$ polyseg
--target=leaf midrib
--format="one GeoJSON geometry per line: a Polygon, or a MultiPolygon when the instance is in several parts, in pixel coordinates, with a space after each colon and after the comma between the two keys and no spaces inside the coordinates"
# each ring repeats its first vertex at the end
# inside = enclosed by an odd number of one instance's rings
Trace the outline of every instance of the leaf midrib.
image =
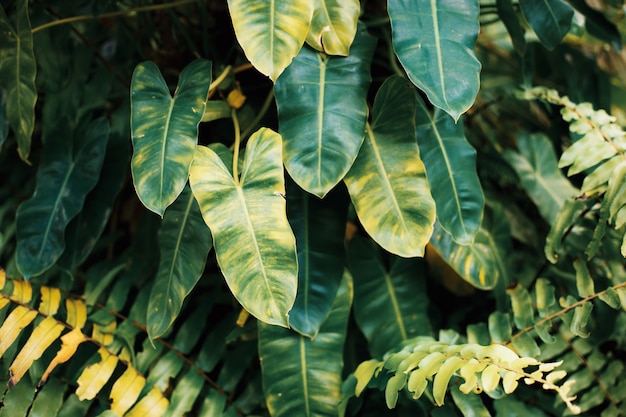
{"type": "Polygon", "coordinates": [[[394,311],[395,319],[399,327],[400,333],[402,337],[402,341],[407,339],[407,334],[406,329],[404,325],[403,318],[398,301],[394,287],[389,273],[385,272],[384,277],[385,284],[390,298],[392,307],[394,311]]]}
{"type": "Polygon", "coordinates": [[[169,127],[176,98],[176,93],[174,98],[170,97],[170,104],[169,106],[165,124],[163,134],[161,150],[160,172],[159,195],[159,203],[163,205],[164,180],[164,176],[166,153],[166,148],[169,135],[169,127]]]}

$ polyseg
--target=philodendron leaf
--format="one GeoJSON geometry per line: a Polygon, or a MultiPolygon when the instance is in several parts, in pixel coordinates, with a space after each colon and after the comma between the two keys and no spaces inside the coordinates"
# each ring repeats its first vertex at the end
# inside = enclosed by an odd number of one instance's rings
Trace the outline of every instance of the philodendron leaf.
{"type": "Polygon", "coordinates": [[[557,166],[557,160],[550,140],[543,134],[531,134],[519,133],[517,139],[517,143],[519,151],[505,150],[502,155],[517,173],[524,188],[537,207],[542,216],[549,224],[553,224],[564,201],[577,195],[578,191],[565,177],[557,166]]]}
{"type": "Polygon", "coordinates": [[[134,151],[131,163],[133,181],[138,197],[147,208],[161,216],[169,205],[178,197],[187,182],[190,167],[193,160],[197,143],[197,127],[204,113],[211,77],[211,62],[206,60],[195,60],[181,72],[174,98],[170,93],[169,88],[155,64],[151,62],[145,62],[138,65],[133,74],[131,86],[131,126],[134,151]]]}
{"type": "Polygon", "coordinates": [[[415,97],[413,88],[400,76],[393,76],[382,85],[375,99],[372,125],[367,127],[365,139],[357,158],[345,179],[353,203],[362,225],[378,244],[388,251],[404,257],[423,256],[425,247],[432,233],[435,219],[435,204],[431,196],[428,182],[414,134],[415,97]]]}
{"type": "Polygon", "coordinates": [[[479,30],[479,2],[475,0],[389,0],[388,7],[392,30],[394,50],[411,81],[427,95],[430,102],[448,113],[456,120],[472,106],[479,89],[479,77],[481,65],[474,52],[475,44],[479,30]]]}
{"type": "Polygon", "coordinates": [[[345,257],[344,240],[349,199],[343,189],[334,190],[322,200],[302,190],[291,181],[287,188],[287,211],[290,224],[295,234],[298,257],[298,288],[296,300],[290,314],[289,321],[290,327],[304,335],[315,338],[331,307],[344,271],[345,257]]]}
{"type": "Polygon", "coordinates": [[[436,202],[437,216],[440,223],[452,236],[460,244],[470,244],[474,239],[483,217],[484,203],[484,197],[481,185],[476,170],[476,151],[466,140],[462,123],[455,123],[449,115],[441,111],[435,110],[434,116],[430,113],[422,99],[416,93],[417,107],[415,118],[416,122],[416,133],[422,159],[425,166],[433,198],[436,202]]]}
{"type": "Polygon", "coordinates": [[[574,14],[574,10],[569,4],[562,0],[520,0],[519,3],[521,11],[543,45],[550,50],[554,49],[560,42],[563,37],[569,32],[574,14]]]}
{"type": "Polygon", "coordinates": [[[360,12],[360,4],[359,0],[313,0],[314,8],[311,24],[306,40],[309,45],[317,50],[332,55],[348,56],[351,52],[350,47],[354,39],[357,29],[357,24],[360,12]]]}
{"type": "Polygon", "coordinates": [[[371,79],[370,67],[375,41],[362,26],[348,57],[330,57],[304,47],[295,59],[276,82],[275,93],[284,148],[284,163],[291,176],[303,189],[322,198],[344,177],[355,160],[362,142],[368,113],[367,94],[371,79]]]}
{"type": "Polygon", "coordinates": [[[255,67],[255,68],[275,81],[301,49],[307,37],[309,30],[313,12],[313,2],[309,0],[228,0],[229,9],[236,36],[246,56],[255,67]]]}
{"type": "Polygon", "coordinates": [[[35,83],[36,73],[36,63],[33,48],[33,42],[30,22],[28,14],[28,1],[17,1],[15,16],[15,29],[11,24],[1,5],[0,8],[0,67],[0,86],[6,89],[7,97],[6,117],[17,138],[18,154],[22,160],[28,161],[35,118],[35,106],[37,98],[37,92],[35,83]]]}
{"type": "Polygon", "coordinates": [[[269,411],[272,417],[317,416],[333,417],[338,415],[337,407],[340,397],[343,362],[343,350],[348,318],[352,301],[352,280],[345,274],[327,319],[322,326],[318,335],[312,340],[290,330],[259,323],[259,353],[262,368],[264,393],[269,411]]]}
{"type": "Polygon", "coordinates": [[[354,314],[359,327],[368,341],[368,348],[373,357],[379,357],[405,340],[420,335],[430,335],[430,326],[427,314],[428,302],[426,295],[424,263],[416,258],[406,259],[385,253],[371,240],[356,236],[348,244],[348,256],[349,268],[354,280],[355,291],[354,314]]]}
{"type": "Polygon", "coordinates": [[[147,330],[150,337],[155,338],[163,335],[178,315],[185,297],[189,294],[201,276],[205,265],[207,256],[212,246],[212,240],[210,231],[204,222],[198,205],[190,189],[186,187],[176,201],[166,212],[159,233],[160,261],[154,284],[151,291],[147,312],[147,330]]]}
{"type": "Polygon", "coordinates": [[[505,26],[510,36],[515,50],[520,56],[524,55],[526,47],[526,43],[524,35],[524,29],[521,24],[519,18],[511,0],[496,0],[496,6],[498,15],[502,22],[505,26]]]}
{"type": "Polygon", "coordinates": [[[63,252],[65,245],[65,230],[71,219],[75,217],[82,208],[85,197],[98,181],[109,135],[109,125],[105,119],[99,118],[90,123],[81,134],[80,140],[74,140],[79,148],[73,150],[71,128],[67,120],[61,120],[46,140],[37,174],[37,185],[34,195],[19,206],[17,214],[17,246],[16,257],[18,268],[26,279],[42,273],[56,263],[63,252]]]}
{"type": "Polygon", "coordinates": [[[288,327],[288,312],[294,304],[297,286],[297,261],[294,236],[286,218],[286,203],[282,195],[285,191],[282,163],[282,147],[280,135],[264,127],[252,135],[247,144],[241,177],[236,181],[219,156],[209,148],[199,146],[190,171],[190,182],[193,193],[198,202],[205,221],[212,233],[218,262],[228,285],[233,294],[246,310],[263,322],[288,327]]]}

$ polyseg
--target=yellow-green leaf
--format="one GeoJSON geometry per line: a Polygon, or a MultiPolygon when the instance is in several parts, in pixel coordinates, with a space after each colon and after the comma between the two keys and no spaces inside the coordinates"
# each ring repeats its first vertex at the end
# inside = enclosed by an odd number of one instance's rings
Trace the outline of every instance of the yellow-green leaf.
{"type": "Polygon", "coordinates": [[[37,315],[37,311],[28,308],[20,305],[18,305],[9,315],[4,321],[0,330],[0,358],[5,352],[11,346],[19,335],[22,329],[30,324],[34,320],[37,315]]]}
{"type": "Polygon", "coordinates": [[[125,414],[128,410],[137,400],[147,380],[134,368],[129,366],[123,374],[116,381],[113,385],[109,398],[112,400],[111,411],[121,416],[125,414]]]}
{"type": "Polygon", "coordinates": [[[106,348],[100,348],[98,352],[101,358],[100,362],[87,366],[77,380],[78,386],[76,393],[80,400],[90,400],[94,398],[108,381],[113,373],[118,362],[118,357],[112,354],[106,348]]]}
{"type": "Polygon", "coordinates": [[[293,305],[297,287],[297,261],[294,236],[286,217],[286,203],[282,195],[285,191],[282,161],[282,147],[280,134],[264,128],[253,134],[247,144],[241,177],[236,180],[219,156],[212,150],[206,147],[199,147],[190,172],[190,182],[193,193],[199,203],[203,216],[213,235],[217,259],[227,283],[237,300],[253,315],[263,322],[288,327],[287,314],[293,305]]]}
{"type": "Polygon", "coordinates": [[[229,0],[228,4],[236,36],[246,56],[255,67],[262,73],[269,76],[274,82],[301,49],[308,34],[313,12],[313,3],[309,0],[229,0]]]}
{"type": "Polygon", "coordinates": [[[124,417],[159,417],[163,415],[168,408],[169,402],[157,387],[154,387],[150,392],[139,401],[124,417]]]}
{"type": "Polygon", "coordinates": [[[465,363],[465,360],[457,356],[452,356],[447,359],[440,367],[434,379],[433,386],[433,396],[436,404],[440,406],[444,404],[444,399],[450,379],[455,372],[465,363]]]}
{"type": "Polygon", "coordinates": [[[80,328],[75,328],[61,337],[62,344],[61,347],[42,375],[40,385],[46,382],[51,373],[58,364],[64,363],[72,357],[81,343],[89,339],[81,332],[80,328]]]}
{"type": "Polygon", "coordinates": [[[57,313],[60,304],[61,298],[61,293],[59,288],[42,286],[40,291],[41,293],[41,300],[39,310],[43,315],[51,316],[57,313]]]}
{"type": "Polygon", "coordinates": [[[337,55],[348,56],[350,51],[350,47],[355,36],[357,28],[357,23],[360,12],[360,5],[359,0],[313,0],[314,8],[311,26],[306,41],[309,45],[319,51],[325,52],[330,55],[337,55]]]}
{"type": "Polygon", "coordinates": [[[66,310],[67,312],[66,321],[69,326],[80,329],[85,325],[87,316],[87,311],[86,306],[81,300],[75,299],[66,299],[66,310]]]}
{"type": "Polygon", "coordinates": [[[11,365],[10,369],[11,377],[9,381],[10,386],[16,385],[31,366],[35,360],[39,359],[44,352],[60,335],[64,328],[64,326],[58,322],[53,317],[48,316],[35,328],[25,344],[20,350],[17,356],[11,365]]]}

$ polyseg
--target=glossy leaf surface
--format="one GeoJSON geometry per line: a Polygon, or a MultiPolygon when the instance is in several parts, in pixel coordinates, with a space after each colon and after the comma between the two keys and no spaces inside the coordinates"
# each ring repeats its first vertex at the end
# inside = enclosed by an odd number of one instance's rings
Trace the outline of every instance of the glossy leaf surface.
{"type": "Polygon", "coordinates": [[[463,0],[451,2],[444,0],[389,0],[388,8],[392,29],[394,50],[411,81],[427,95],[431,103],[448,113],[456,121],[473,103],[479,89],[481,64],[476,57],[474,49],[479,29],[479,2],[475,0],[463,0]]]}
{"type": "Polygon", "coordinates": [[[190,172],[190,182],[193,193],[198,202],[205,221],[212,232],[217,259],[227,283],[235,297],[252,315],[267,323],[288,326],[287,314],[293,305],[297,287],[297,260],[294,237],[286,217],[286,202],[282,196],[285,192],[282,162],[282,147],[280,135],[264,127],[252,135],[247,144],[241,177],[237,182],[219,156],[209,148],[199,147],[190,172]]]}
{"type": "Polygon", "coordinates": [[[134,368],[129,366],[113,385],[111,389],[110,398],[112,401],[110,410],[118,415],[123,415],[135,402],[138,398],[146,382],[145,378],[134,368]]]}
{"type": "Polygon", "coordinates": [[[414,122],[415,102],[413,89],[406,81],[399,77],[391,77],[381,87],[374,102],[372,126],[367,127],[365,139],[355,162],[345,178],[351,198],[359,218],[366,231],[387,251],[406,257],[423,256],[425,246],[432,233],[435,216],[435,204],[431,196],[425,171],[414,136],[415,128],[414,122]]]}
{"type": "Polygon", "coordinates": [[[6,91],[6,117],[17,139],[18,152],[23,161],[28,161],[31,145],[31,136],[33,132],[35,120],[35,106],[37,99],[37,92],[35,83],[36,73],[36,63],[33,48],[33,42],[27,1],[19,1],[16,6],[15,21],[15,27],[12,26],[2,7],[0,7],[0,58],[0,84],[6,91]]]}
{"type": "Polygon", "coordinates": [[[37,172],[37,185],[34,195],[20,205],[17,214],[17,233],[18,243],[16,255],[18,267],[26,279],[40,274],[52,266],[62,254],[65,246],[65,230],[71,219],[75,217],[82,208],[85,197],[98,181],[109,134],[109,125],[105,119],[101,118],[90,123],[76,140],[77,148],[73,150],[71,129],[66,120],[60,121],[46,142],[44,153],[37,172]]]}
{"type": "Polygon", "coordinates": [[[191,63],[181,72],[176,91],[173,97],[157,66],[151,62],[145,62],[138,65],[133,73],[131,89],[131,126],[134,151],[131,164],[134,186],[141,201],[148,209],[162,216],[165,210],[177,197],[182,191],[187,181],[190,167],[193,160],[197,143],[197,127],[204,113],[211,77],[211,62],[206,60],[196,60],[191,63]]]}
{"type": "Polygon", "coordinates": [[[101,359],[100,361],[84,369],[77,381],[78,387],[75,394],[82,400],[86,400],[93,399],[110,379],[114,371],[119,359],[117,356],[113,355],[102,346],[98,351],[101,359]]]}
{"type": "Polygon", "coordinates": [[[319,51],[325,52],[330,55],[336,55],[347,56],[353,52],[350,48],[357,30],[357,23],[360,12],[360,2],[357,0],[313,0],[314,6],[314,10],[310,28],[306,41],[309,45],[319,51]]]}
{"type": "Polygon", "coordinates": [[[300,189],[291,182],[287,189],[287,214],[296,238],[296,245],[298,256],[298,289],[296,299],[289,318],[289,323],[292,328],[302,334],[314,338],[317,334],[320,327],[328,315],[344,271],[345,255],[344,238],[345,234],[348,199],[343,190],[334,190],[322,201],[300,189]]]}
{"type": "Polygon", "coordinates": [[[313,13],[313,3],[309,0],[228,0],[228,5],[236,36],[246,56],[255,67],[255,68],[275,81],[301,49],[307,37],[309,30],[313,13]]]}
{"type": "Polygon", "coordinates": [[[563,37],[569,32],[574,14],[574,10],[569,4],[562,0],[520,0],[520,8],[526,19],[537,35],[542,44],[548,49],[552,50],[558,45],[563,37]]]}
{"type": "Polygon", "coordinates": [[[319,333],[313,340],[289,330],[259,323],[259,353],[262,368],[264,392],[268,408],[272,417],[292,416],[296,415],[307,416],[337,416],[337,408],[340,396],[341,376],[343,365],[343,348],[350,309],[352,302],[352,281],[347,273],[343,279],[327,319],[321,327],[319,333]]]}
{"type": "Polygon", "coordinates": [[[344,177],[355,160],[362,142],[368,113],[367,94],[371,79],[370,67],[375,41],[367,32],[365,28],[361,28],[348,57],[329,57],[304,47],[295,59],[276,82],[275,95],[279,114],[280,130],[283,140],[285,166],[292,177],[303,189],[322,198],[344,177]]]}
{"type": "Polygon", "coordinates": [[[403,341],[416,336],[430,334],[430,324],[427,314],[428,302],[425,291],[425,274],[423,263],[417,259],[405,259],[385,253],[371,240],[356,236],[350,242],[348,248],[349,269],[353,277],[355,290],[354,311],[356,321],[368,341],[369,350],[373,357],[380,357],[389,350],[396,347],[403,341]]]}
{"type": "Polygon", "coordinates": [[[197,202],[187,186],[177,200],[166,212],[159,233],[160,261],[154,284],[151,291],[147,315],[147,329],[150,337],[155,338],[163,335],[178,315],[184,300],[196,284],[203,272],[208,254],[212,246],[212,239],[210,231],[204,222],[197,202]]]}
{"type": "Polygon", "coordinates": [[[432,195],[436,203],[437,217],[442,226],[448,231],[459,244],[468,244],[473,241],[482,220],[484,205],[484,197],[481,185],[476,171],[476,151],[466,140],[462,123],[455,123],[449,115],[440,111],[431,114],[422,99],[416,94],[417,105],[416,116],[416,134],[422,160],[425,166],[432,195]]]}

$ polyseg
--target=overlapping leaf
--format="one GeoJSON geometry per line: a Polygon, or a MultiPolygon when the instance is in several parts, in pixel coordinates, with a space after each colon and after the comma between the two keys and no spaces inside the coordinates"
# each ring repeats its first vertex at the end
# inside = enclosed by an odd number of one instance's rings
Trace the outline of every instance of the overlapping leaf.
{"type": "Polygon", "coordinates": [[[172,97],[166,83],[155,64],[151,62],[145,62],[138,65],[133,74],[131,89],[131,119],[132,139],[134,150],[131,166],[135,189],[140,199],[147,208],[162,216],[165,210],[179,195],[187,182],[190,167],[194,156],[197,143],[197,127],[204,113],[211,77],[211,62],[206,60],[196,60],[191,63],[181,72],[174,97],[172,97]]]}
{"type": "Polygon", "coordinates": [[[208,253],[212,245],[211,233],[204,222],[199,207],[190,189],[187,186],[177,200],[166,212],[159,233],[160,261],[154,284],[151,291],[147,314],[147,326],[148,334],[153,338],[161,336],[169,327],[178,315],[185,297],[189,294],[202,274],[208,253]]]}
{"type": "Polygon", "coordinates": [[[312,340],[290,330],[264,324],[259,324],[259,354],[261,361],[264,391],[268,408],[272,417],[278,417],[299,415],[308,417],[317,416],[335,417],[340,396],[341,376],[343,365],[343,348],[352,299],[352,281],[347,273],[343,279],[327,319],[321,327],[318,335],[312,340]]]}
{"type": "Polygon", "coordinates": [[[426,245],[432,233],[435,216],[435,204],[431,195],[424,167],[415,138],[415,97],[413,88],[402,78],[395,76],[386,81],[381,87],[374,101],[372,125],[367,127],[365,139],[357,158],[345,179],[352,200],[359,218],[366,231],[387,251],[405,257],[422,256],[426,245]]]}
{"type": "Polygon", "coordinates": [[[301,49],[307,37],[309,30],[313,12],[313,3],[309,0],[228,0],[229,9],[236,36],[246,55],[255,68],[275,81],[301,49]]]}
{"type": "Polygon", "coordinates": [[[475,55],[474,48],[479,29],[479,2],[475,0],[448,1],[444,0],[388,0],[388,10],[391,21],[394,49],[410,80],[426,94],[431,103],[447,112],[457,121],[462,113],[468,110],[473,103],[479,89],[479,76],[481,65],[475,55]]]}
{"type": "Polygon", "coordinates": [[[61,120],[47,139],[42,158],[37,173],[37,187],[33,196],[20,205],[17,214],[17,236],[18,242],[16,255],[18,267],[26,279],[35,276],[50,268],[60,258],[65,246],[65,230],[71,219],[75,217],[82,208],[85,197],[98,181],[109,133],[109,125],[105,119],[101,118],[90,123],[84,131],[80,132],[80,140],[76,140],[77,148],[73,150],[71,128],[66,120],[61,120]]]}
{"type": "Polygon", "coordinates": [[[476,170],[476,151],[466,140],[462,123],[455,123],[450,116],[440,111],[431,114],[420,97],[416,95],[417,104],[416,117],[416,133],[422,159],[425,166],[433,198],[436,202],[437,214],[438,219],[444,229],[449,232],[459,244],[468,244],[473,241],[482,220],[484,205],[484,197],[482,189],[476,170]]]}
{"type": "Polygon", "coordinates": [[[538,208],[542,216],[549,224],[553,223],[565,200],[577,195],[578,191],[563,175],[557,165],[556,157],[551,143],[547,137],[541,134],[529,134],[519,133],[517,143],[519,152],[509,150],[503,151],[503,156],[518,174],[522,185],[538,208]]]}
{"type": "Polygon", "coordinates": [[[360,2],[357,0],[313,0],[314,6],[314,10],[310,28],[306,41],[309,45],[317,50],[332,55],[348,56],[351,52],[350,47],[357,30],[357,23],[360,12],[360,2]]]}
{"type": "Polygon", "coordinates": [[[354,312],[357,323],[367,339],[370,353],[375,357],[379,357],[405,340],[420,335],[430,335],[430,326],[427,314],[428,303],[425,286],[425,272],[422,263],[416,259],[405,259],[384,253],[370,240],[356,236],[349,242],[348,253],[349,268],[354,280],[355,293],[354,312]]]}
{"type": "Polygon", "coordinates": [[[524,31],[513,5],[512,0],[496,0],[497,13],[505,26],[511,38],[515,51],[521,56],[523,56],[526,48],[526,43],[524,35],[524,31]]]}
{"type": "Polygon", "coordinates": [[[244,308],[260,320],[272,324],[288,326],[287,314],[293,305],[297,287],[297,260],[294,236],[287,221],[285,199],[281,196],[285,192],[282,162],[282,147],[280,135],[264,127],[252,135],[247,145],[241,178],[235,179],[218,155],[209,148],[199,147],[190,172],[190,182],[193,193],[198,202],[205,221],[212,232],[217,259],[229,288],[244,308]]]}
{"type": "Polygon", "coordinates": [[[574,10],[569,4],[562,0],[520,0],[520,8],[526,19],[537,35],[542,44],[547,48],[551,50],[555,48],[560,42],[563,37],[569,32],[574,14],[574,10]]]}
{"type": "Polygon", "coordinates": [[[368,113],[367,94],[371,79],[370,67],[375,41],[362,26],[348,57],[329,57],[304,47],[298,55],[276,82],[275,93],[279,114],[280,130],[283,140],[285,165],[292,178],[303,188],[321,198],[343,178],[355,160],[362,142],[368,113]]]}
{"type": "Polygon", "coordinates": [[[344,270],[345,256],[344,240],[348,205],[347,196],[339,190],[334,190],[322,201],[298,188],[293,182],[287,189],[287,211],[290,224],[295,234],[298,257],[298,287],[297,296],[289,318],[289,323],[292,328],[302,334],[314,338],[329,312],[334,299],[344,270]]]}
{"type": "Polygon", "coordinates": [[[15,29],[11,24],[1,5],[0,8],[0,67],[0,85],[6,90],[7,98],[6,117],[17,138],[19,156],[27,162],[31,146],[31,136],[34,128],[35,114],[34,110],[37,98],[37,92],[35,83],[36,73],[36,63],[33,48],[33,42],[30,21],[28,14],[28,1],[17,1],[15,16],[15,29]]]}

